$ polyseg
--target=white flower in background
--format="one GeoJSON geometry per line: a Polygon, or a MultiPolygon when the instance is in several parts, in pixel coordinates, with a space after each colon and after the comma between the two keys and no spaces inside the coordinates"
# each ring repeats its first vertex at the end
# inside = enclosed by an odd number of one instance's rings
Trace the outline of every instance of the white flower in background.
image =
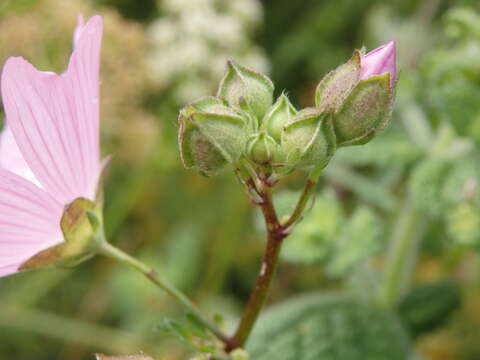
{"type": "Polygon", "coordinates": [[[171,13],[185,13],[197,8],[206,7],[210,6],[212,2],[211,0],[161,0],[160,3],[161,8],[171,13]]]}
{"type": "Polygon", "coordinates": [[[269,64],[261,48],[255,46],[252,40],[252,33],[262,20],[262,8],[259,0],[227,0],[220,2],[213,0],[164,0],[159,4],[163,15],[151,24],[148,34],[152,49],[148,61],[153,79],[161,89],[170,88],[176,96],[176,100],[180,103],[189,102],[207,92],[214,91],[224,71],[226,62],[230,57],[261,72],[268,72],[269,64]]]}

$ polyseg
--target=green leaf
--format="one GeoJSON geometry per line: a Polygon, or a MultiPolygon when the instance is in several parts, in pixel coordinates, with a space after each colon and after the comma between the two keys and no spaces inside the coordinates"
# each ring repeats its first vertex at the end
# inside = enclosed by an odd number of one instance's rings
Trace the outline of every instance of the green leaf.
{"type": "Polygon", "coordinates": [[[197,316],[190,312],[189,311],[186,315],[186,319],[189,326],[196,336],[206,338],[210,338],[210,333],[209,335],[208,330],[203,323],[199,321],[197,316]]]}
{"type": "Polygon", "coordinates": [[[476,156],[470,156],[466,157],[462,157],[454,163],[451,171],[447,174],[441,191],[441,195],[445,202],[451,205],[457,205],[462,202],[466,201],[471,201],[480,206],[480,192],[478,188],[478,182],[480,178],[480,159],[476,156]]]}
{"type": "Polygon", "coordinates": [[[188,223],[181,223],[171,230],[168,236],[168,241],[160,251],[162,252],[162,267],[166,278],[176,286],[184,290],[188,290],[189,288],[194,286],[198,279],[201,262],[201,249],[202,243],[199,238],[197,228],[188,223]]]}
{"type": "MultiPolygon", "coordinates": [[[[293,263],[299,263],[308,264],[317,263],[326,260],[331,252],[334,239],[338,236],[343,220],[343,211],[341,206],[335,198],[334,194],[330,192],[324,192],[317,197],[311,211],[305,213],[304,218],[296,227],[290,236],[285,239],[281,255],[283,260],[293,263]]],[[[288,202],[287,198],[291,199],[289,204],[293,205],[297,197],[290,193],[285,193],[281,196],[288,202]]]]}
{"type": "Polygon", "coordinates": [[[392,129],[375,138],[370,142],[366,144],[358,151],[353,151],[347,148],[342,148],[338,149],[335,155],[335,161],[344,164],[355,166],[367,166],[372,165],[380,167],[401,166],[409,165],[420,157],[423,154],[420,148],[408,140],[404,133],[396,132],[392,129]]]}
{"type": "Polygon", "coordinates": [[[443,158],[427,158],[416,166],[410,176],[408,185],[414,202],[414,206],[432,216],[437,217],[442,216],[445,212],[447,204],[443,201],[442,194],[442,188],[451,165],[449,161],[443,158]]]}
{"type": "Polygon", "coordinates": [[[332,163],[323,170],[323,175],[331,181],[351,191],[364,201],[370,204],[374,205],[387,212],[393,212],[397,207],[397,201],[395,197],[391,195],[388,188],[381,185],[379,180],[372,179],[344,166],[340,166],[334,163],[332,163]]]}
{"type": "Polygon", "coordinates": [[[180,339],[185,341],[190,342],[190,341],[192,337],[192,333],[188,327],[181,323],[175,320],[169,319],[165,320],[166,324],[166,328],[170,328],[172,334],[176,334],[180,339]]]}
{"type": "Polygon", "coordinates": [[[97,353],[99,354],[95,354],[95,356],[96,360],[152,360],[154,359],[150,357],[142,354],[136,355],[116,356],[109,356],[102,354],[97,353]]]}
{"type": "Polygon", "coordinates": [[[431,332],[444,325],[450,314],[460,306],[460,294],[458,285],[452,281],[443,280],[427,284],[418,285],[411,290],[399,305],[399,313],[402,320],[406,325],[414,337],[422,334],[431,332]]]}
{"type": "Polygon", "coordinates": [[[407,335],[395,316],[365,303],[356,301],[348,294],[337,293],[323,294],[315,293],[295,298],[271,308],[261,317],[251,336],[246,348],[255,360],[358,360],[406,360],[409,351],[407,335]]]}
{"type": "Polygon", "coordinates": [[[356,210],[342,229],[341,233],[338,238],[334,241],[334,253],[327,267],[329,273],[333,276],[337,277],[342,276],[352,271],[358,266],[378,253],[382,244],[383,224],[380,218],[369,208],[365,206],[361,206],[356,210]]]}
{"type": "Polygon", "coordinates": [[[464,202],[453,208],[448,213],[446,224],[448,233],[455,243],[459,245],[476,248],[480,248],[480,210],[479,206],[471,202],[464,202]]]}

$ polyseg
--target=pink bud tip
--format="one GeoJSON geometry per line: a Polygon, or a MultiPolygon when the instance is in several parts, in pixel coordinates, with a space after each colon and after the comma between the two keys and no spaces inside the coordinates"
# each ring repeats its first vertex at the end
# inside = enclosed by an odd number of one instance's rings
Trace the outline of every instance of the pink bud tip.
{"type": "Polygon", "coordinates": [[[394,85],[396,77],[396,46],[395,41],[392,40],[386,44],[379,47],[373,50],[361,57],[361,79],[366,79],[372,76],[380,75],[388,72],[390,75],[390,87],[394,85]]]}

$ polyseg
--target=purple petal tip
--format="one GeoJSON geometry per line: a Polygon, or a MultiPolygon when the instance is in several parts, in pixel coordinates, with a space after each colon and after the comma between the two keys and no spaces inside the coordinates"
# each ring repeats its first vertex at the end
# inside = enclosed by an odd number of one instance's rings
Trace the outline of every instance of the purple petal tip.
{"type": "Polygon", "coordinates": [[[361,57],[361,79],[366,79],[370,77],[383,74],[388,72],[390,75],[390,86],[393,87],[396,79],[396,44],[394,40],[391,41],[369,52],[361,57]]]}

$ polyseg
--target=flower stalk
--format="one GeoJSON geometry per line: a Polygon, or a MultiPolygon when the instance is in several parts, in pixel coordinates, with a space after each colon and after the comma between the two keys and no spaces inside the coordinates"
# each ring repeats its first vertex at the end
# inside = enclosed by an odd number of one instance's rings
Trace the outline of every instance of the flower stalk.
{"type": "Polygon", "coordinates": [[[136,270],[144,275],[149,281],[175,299],[185,307],[196,319],[200,323],[213,333],[218,339],[225,343],[228,343],[228,338],[211,322],[203,315],[195,304],[184,294],[180,290],[163,280],[153,268],[145,264],[105,241],[99,250],[99,253],[111,258],[136,270]]]}
{"type": "MultiPolygon", "coordinates": [[[[270,190],[265,185],[261,191],[257,190],[261,199],[260,205],[264,218],[267,231],[267,243],[260,270],[254,289],[251,294],[246,307],[236,331],[233,336],[227,344],[226,352],[230,352],[235,349],[243,347],[247,340],[250,334],[262,308],[266,301],[277,266],[281,247],[283,240],[288,234],[284,232],[284,228],[279,221],[273,203],[270,190]]],[[[249,183],[254,186],[253,180],[249,183]]]]}
{"type": "Polygon", "coordinates": [[[300,219],[311,196],[314,190],[317,183],[317,179],[308,178],[308,179],[305,185],[301,196],[293,212],[286,222],[282,226],[288,231],[290,231],[292,226],[300,219]]]}
{"type": "Polygon", "coordinates": [[[245,309],[235,333],[226,343],[226,351],[230,352],[235,349],[243,347],[248,339],[249,336],[267,299],[278,263],[281,247],[284,239],[290,234],[292,227],[301,217],[317,183],[318,174],[316,171],[315,174],[310,176],[307,181],[302,194],[292,214],[285,223],[281,223],[279,219],[272,200],[271,188],[266,184],[262,185],[260,190],[253,179],[248,179],[246,183],[250,189],[250,192],[255,192],[261,200],[258,203],[261,209],[264,219],[267,232],[267,242],[260,269],[254,288],[250,296],[245,309]]]}

